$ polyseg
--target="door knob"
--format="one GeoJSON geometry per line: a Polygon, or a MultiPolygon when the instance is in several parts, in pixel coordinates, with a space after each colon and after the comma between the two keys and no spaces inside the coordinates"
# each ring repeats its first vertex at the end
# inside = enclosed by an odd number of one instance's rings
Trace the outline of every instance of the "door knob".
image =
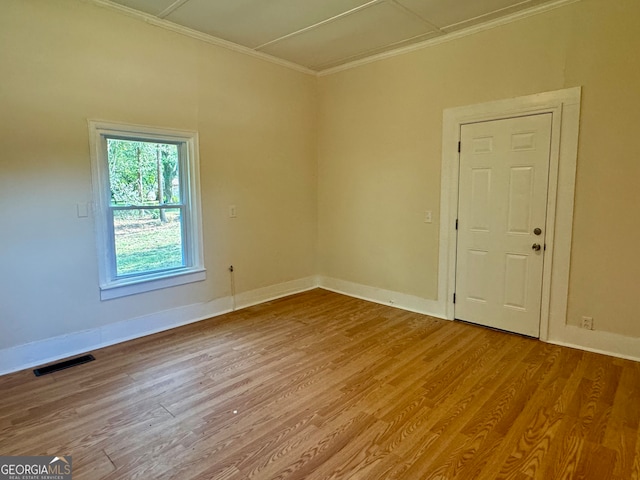
{"type": "Polygon", "coordinates": [[[535,235],[539,235],[543,232],[542,231],[540,228],[536,227],[533,232],[535,235]]]}
{"type": "Polygon", "coordinates": [[[535,242],[532,246],[532,250],[536,251],[540,251],[541,249],[541,245],[536,243],[535,242]]]}

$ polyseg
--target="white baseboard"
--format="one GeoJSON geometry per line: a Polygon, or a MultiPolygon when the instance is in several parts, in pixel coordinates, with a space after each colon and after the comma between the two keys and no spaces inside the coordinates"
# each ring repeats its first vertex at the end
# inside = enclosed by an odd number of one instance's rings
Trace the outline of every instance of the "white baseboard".
{"type": "MultiPolygon", "coordinates": [[[[189,305],[126,320],[89,330],[69,334],[0,350],[0,375],[34,367],[115,344],[218,316],[233,311],[233,297],[224,297],[208,302],[189,305]]],[[[442,319],[447,318],[438,301],[323,276],[311,276],[242,293],[236,295],[236,309],[244,308],[318,287],[341,294],[442,319]]],[[[566,325],[549,338],[549,343],[636,361],[640,361],[640,339],[602,331],[591,331],[572,326],[566,325]]]]}
{"type": "Polygon", "coordinates": [[[634,337],[629,337],[605,331],[589,330],[570,325],[565,325],[558,333],[548,340],[548,343],[565,346],[587,351],[636,361],[640,361],[640,338],[634,337]]]}
{"type": "Polygon", "coordinates": [[[318,279],[318,286],[324,289],[369,301],[435,317],[444,319],[445,317],[440,305],[437,301],[406,294],[351,282],[329,277],[320,276],[318,279]]]}
{"type": "MultiPolygon", "coordinates": [[[[230,312],[233,307],[233,297],[224,297],[208,302],[189,305],[121,321],[93,329],[68,334],[0,350],[0,375],[34,367],[115,344],[218,316],[230,312]]],[[[317,278],[312,276],[241,293],[236,296],[236,309],[243,308],[318,287],[317,278]]]]}
{"type": "Polygon", "coordinates": [[[297,293],[307,291],[318,287],[318,280],[316,276],[310,276],[304,278],[282,283],[261,288],[241,293],[236,295],[236,309],[249,307],[255,305],[273,300],[297,293]]]}

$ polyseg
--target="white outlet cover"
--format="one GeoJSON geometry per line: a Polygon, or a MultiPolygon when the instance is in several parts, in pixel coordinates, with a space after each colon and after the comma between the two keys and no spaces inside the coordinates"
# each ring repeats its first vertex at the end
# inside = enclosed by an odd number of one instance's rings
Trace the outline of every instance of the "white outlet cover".
{"type": "Polygon", "coordinates": [[[593,318],[591,317],[583,316],[582,319],[581,327],[585,329],[593,330],[593,318]]]}

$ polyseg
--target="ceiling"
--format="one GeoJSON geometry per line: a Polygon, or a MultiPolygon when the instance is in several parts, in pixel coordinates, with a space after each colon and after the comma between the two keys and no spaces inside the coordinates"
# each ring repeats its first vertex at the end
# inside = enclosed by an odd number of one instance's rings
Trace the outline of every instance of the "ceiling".
{"type": "Polygon", "coordinates": [[[384,52],[445,35],[543,4],[557,3],[557,0],[110,0],[116,3],[190,29],[317,71],[321,71],[384,52]]]}

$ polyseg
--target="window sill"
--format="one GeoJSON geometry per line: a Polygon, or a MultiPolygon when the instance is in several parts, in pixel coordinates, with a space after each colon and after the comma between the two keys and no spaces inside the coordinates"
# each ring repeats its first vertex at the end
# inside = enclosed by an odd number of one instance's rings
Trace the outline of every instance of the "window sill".
{"type": "Polygon", "coordinates": [[[206,280],[206,270],[203,268],[196,268],[183,271],[166,273],[157,276],[151,277],[120,280],[107,285],[102,285],[100,294],[102,301],[171,287],[206,280]]]}

